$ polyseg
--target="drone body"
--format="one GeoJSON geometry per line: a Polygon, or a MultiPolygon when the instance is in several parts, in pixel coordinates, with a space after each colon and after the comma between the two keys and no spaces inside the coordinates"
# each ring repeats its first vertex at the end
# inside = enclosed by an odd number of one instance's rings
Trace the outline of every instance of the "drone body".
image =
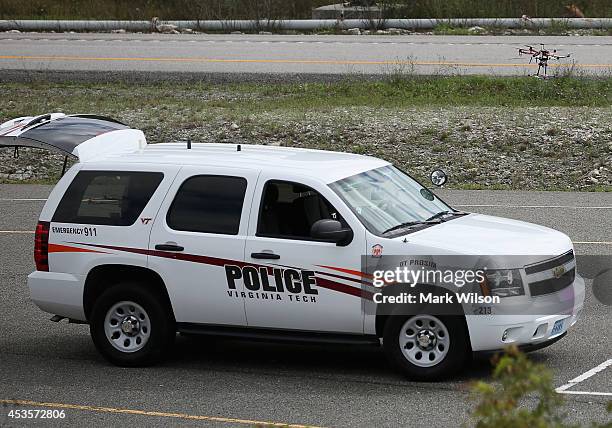
{"type": "Polygon", "coordinates": [[[537,77],[548,78],[547,73],[548,61],[552,59],[557,60],[564,58],[569,58],[571,54],[563,55],[558,55],[556,49],[550,50],[546,49],[542,43],[541,45],[541,49],[536,49],[532,46],[526,45],[527,48],[518,48],[519,57],[524,54],[530,56],[530,63],[535,60],[538,64],[538,68],[537,72],[535,76],[537,77]],[[543,69],[543,75],[540,75],[540,73],[543,69]]]}

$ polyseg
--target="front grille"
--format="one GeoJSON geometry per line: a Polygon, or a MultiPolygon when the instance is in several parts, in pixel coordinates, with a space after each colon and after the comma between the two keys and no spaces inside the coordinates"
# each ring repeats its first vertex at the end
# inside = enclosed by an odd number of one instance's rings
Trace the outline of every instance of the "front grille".
{"type": "Polygon", "coordinates": [[[559,256],[542,262],[527,266],[525,269],[526,274],[531,296],[539,296],[554,293],[564,289],[572,284],[576,275],[575,253],[571,250],[559,256]]]}

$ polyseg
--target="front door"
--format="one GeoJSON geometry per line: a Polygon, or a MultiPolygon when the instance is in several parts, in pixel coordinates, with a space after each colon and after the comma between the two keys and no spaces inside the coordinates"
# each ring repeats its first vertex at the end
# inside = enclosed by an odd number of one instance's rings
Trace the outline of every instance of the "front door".
{"type": "Polygon", "coordinates": [[[243,280],[248,326],[255,327],[350,333],[363,333],[363,313],[361,308],[360,267],[360,255],[365,251],[365,234],[352,217],[350,225],[346,220],[352,213],[336,209],[343,206],[331,189],[321,185],[319,191],[315,189],[318,184],[285,180],[261,174],[255,193],[245,253],[246,267],[235,275],[243,280]],[[310,228],[314,222],[321,219],[336,219],[351,227],[354,233],[352,241],[347,246],[338,246],[334,243],[316,241],[310,238],[310,228]]]}

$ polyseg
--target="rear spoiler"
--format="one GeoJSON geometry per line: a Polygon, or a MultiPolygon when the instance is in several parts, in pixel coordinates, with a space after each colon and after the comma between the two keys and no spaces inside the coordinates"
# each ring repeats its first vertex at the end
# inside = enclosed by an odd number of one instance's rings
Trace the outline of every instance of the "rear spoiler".
{"type": "Polygon", "coordinates": [[[16,147],[39,148],[57,152],[69,156],[77,157],[82,162],[107,154],[133,152],[143,148],[147,145],[145,136],[142,131],[130,128],[126,125],[114,119],[97,115],[84,114],[66,115],[62,113],[51,113],[38,116],[16,118],[0,125],[0,148],[7,147],[16,147]]]}

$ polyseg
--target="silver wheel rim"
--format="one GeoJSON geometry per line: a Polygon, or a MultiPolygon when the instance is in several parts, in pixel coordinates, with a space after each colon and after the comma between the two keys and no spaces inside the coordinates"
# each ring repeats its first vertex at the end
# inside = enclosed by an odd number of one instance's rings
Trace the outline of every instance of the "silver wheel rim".
{"type": "Polygon", "coordinates": [[[429,315],[416,315],[405,322],[400,330],[399,339],[400,348],[405,358],[411,363],[420,367],[431,367],[439,363],[445,358],[448,353],[450,343],[450,339],[448,331],[444,324],[436,317],[429,315]]]}
{"type": "Polygon", "coordinates": [[[132,301],[122,301],[112,306],[108,311],[105,318],[104,325],[105,334],[107,339],[115,349],[125,353],[130,353],[135,352],[143,348],[149,340],[151,332],[150,323],[150,319],[143,307],[132,301]]]}

